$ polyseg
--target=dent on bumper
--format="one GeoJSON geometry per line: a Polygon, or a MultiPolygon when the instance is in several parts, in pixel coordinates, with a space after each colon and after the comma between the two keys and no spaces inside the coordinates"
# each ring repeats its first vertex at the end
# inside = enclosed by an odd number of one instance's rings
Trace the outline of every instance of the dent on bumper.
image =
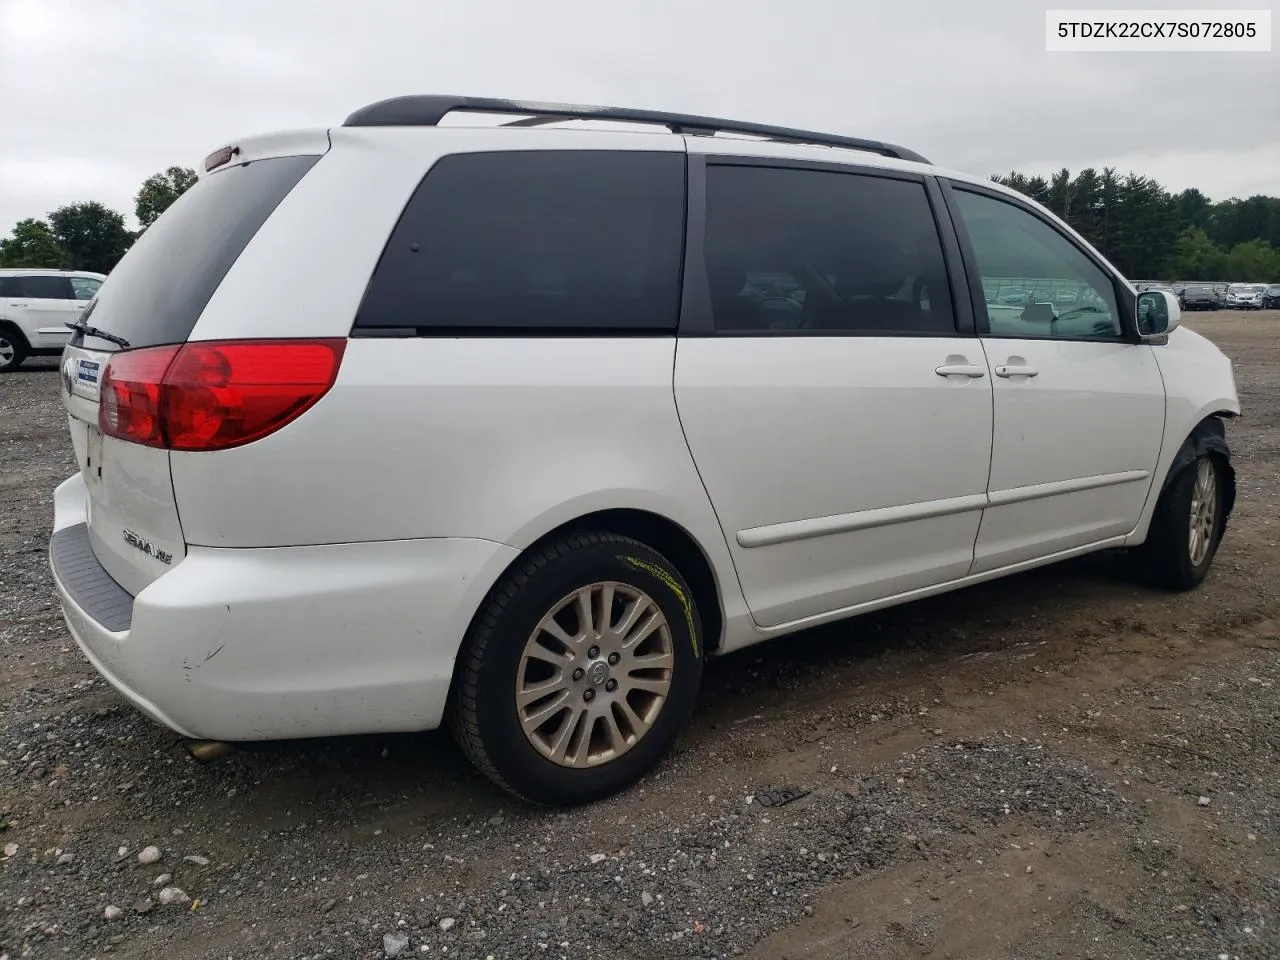
{"type": "Polygon", "coordinates": [[[90,617],[58,582],[64,615],[72,633],[94,667],[143,712],[184,736],[229,740],[275,739],[427,729],[440,725],[459,643],[485,592],[518,553],[513,548],[481,539],[431,539],[250,550],[190,548],[186,558],[136,596],[130,630],[112,633],[90,617]]]}

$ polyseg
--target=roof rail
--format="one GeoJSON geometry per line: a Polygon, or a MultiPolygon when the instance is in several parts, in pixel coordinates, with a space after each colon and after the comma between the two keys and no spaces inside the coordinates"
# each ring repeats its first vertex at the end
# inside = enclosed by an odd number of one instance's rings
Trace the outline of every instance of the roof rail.
{"type": "Polygon", "coordinates": [[[448,114],[456,111],[519,115],[527,115],[504,126],[531,126],[570,119],[647,123],[665,126],[674,133],[709,134],[720,132],[746,134],[786,142],[829,146],[870,152],[893,158],[928,164],[924,157],[906,148],[882,142],[778,126],[666,112],[626,108],[442,95],[410,95],[383,100],[354,111],[343,123],[348,127],[387,126],[436,126],[448,114]]]}

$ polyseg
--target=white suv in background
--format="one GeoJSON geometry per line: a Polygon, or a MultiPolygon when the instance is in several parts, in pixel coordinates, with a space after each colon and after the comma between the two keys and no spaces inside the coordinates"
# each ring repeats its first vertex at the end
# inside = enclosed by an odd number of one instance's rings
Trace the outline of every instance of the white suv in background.
{"type": "Polygon", "coordinates": [[[631,784],[664,755],[693,705],[705,658],[826,622],[1106,548],[1132,548],[1135,561],[1170,588],[1188,589],[1204,578],[1231,511],[1235,488],[1223,423],[1240,411],[1230,362],[1213,344],[1183,328],[1172,292],[1138,293],[1074,231],[1026,198],[984,180],[938,169],[909,150],[871,141],[676,114],[428,96],[375,103],[333,129],[245,139],[208,157],[201,180],[141,236],[93,301],[63,359],[64,398],[80,472],[58,487],[50,558],[68,625],[91,663],[142,711],[186,737],[233,741],[427,729],[448,721],[467,754],[492,780],[533,801],[573,804],[631,784]],[[518,116],[503,127],[440,124],[454,111],[518,116]],[[624,122],[629,129],[572,128],[580,119],[624,122]]]}
{"type": "Polygon", "coordinates": [[[88,303],[95,296],[106,276],[100,273],[41,269],[0,269],[0,372],[7,372],[17,368],[28,355],[59,355],[72,336],[68,324],[76,322],[88,303]]]}

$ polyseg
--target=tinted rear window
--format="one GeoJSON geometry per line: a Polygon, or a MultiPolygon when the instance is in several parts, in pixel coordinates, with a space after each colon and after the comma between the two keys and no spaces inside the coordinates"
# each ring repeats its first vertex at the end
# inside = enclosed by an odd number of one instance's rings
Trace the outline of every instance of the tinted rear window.
{"type": "Polygon", "coordinates": [[[146,230],[105,281],[93,307],[92,325],[121,337],[135,347],[184,342],[219,284],[247,244],[281,201],[319,159],[316,155],[262,159],[217,172],[195,184],[146,230]]]}
{"type": "Polygon", "coordinates": [[[573,332],[585,330],[674,331],[677,322],[684,221],[684,154],[588,151],[539,151],[450,155],[437,162],[410,199],[385,248],[358,315],[357,327],[393,327],[451,331],[573,332]]]}

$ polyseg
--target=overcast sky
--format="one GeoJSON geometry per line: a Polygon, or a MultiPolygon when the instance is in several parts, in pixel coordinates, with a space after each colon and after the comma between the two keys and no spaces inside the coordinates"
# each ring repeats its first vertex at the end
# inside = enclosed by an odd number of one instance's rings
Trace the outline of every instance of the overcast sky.
{"type": "MultiPolygon", "coordinates": [[[[1110,165],[1154,176],[1174,190],[1196,185],[1214,199],[1280,192],[1280,43],[1270,53],[1046,54],[1044,8],[1069,6],[1014,0],[771,0],[364,0],[360,3],[329,0],[0,0],[0,236],[22,217],[39,216],[66,202],[96,199],[132,217],[133,197],[144,177],[173,164],[195,167],[208,152],[239,136],[276,129],[338,124],[353,109],[383,97],[416,92],[453,93],[656,108],[828,130],[903,143],[942,165],[982,174],[1110,165]]],[[[1272,0],[1219,4],[1198,0],[1198,7],[1266,7],[1272,0]]],[[[1095,8],[1131,6],[1092,0],[1095,8]]]]}

